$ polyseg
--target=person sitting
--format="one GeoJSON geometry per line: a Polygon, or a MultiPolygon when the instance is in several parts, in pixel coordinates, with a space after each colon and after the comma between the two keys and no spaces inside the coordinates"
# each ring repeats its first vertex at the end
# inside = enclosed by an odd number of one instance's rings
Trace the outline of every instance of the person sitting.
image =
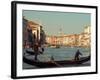
{"type": "Polygon", "coordinates": [[[54,57],[52,55],[51,57],[51,61],[54,61],[54,57]]]}
{"type": "Polygon", "coordinates": [[[78,49],[75,55],[75,60],[78,61],[79,59],[79,55],[83,55],[82,54],[79,50],[80,49],[78,49]]]}

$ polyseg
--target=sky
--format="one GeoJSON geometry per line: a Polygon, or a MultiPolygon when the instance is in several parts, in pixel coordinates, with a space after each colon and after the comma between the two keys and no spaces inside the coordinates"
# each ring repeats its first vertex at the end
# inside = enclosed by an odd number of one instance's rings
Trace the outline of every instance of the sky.
{"type": "Polygon", "coordinates": [[[60,33],[65,34],[78,34],[82,32],[83,32],[85,26],[90,25],[91,23],[91,14],[89,13],[80,13],[66,12],[62,12],[46,11],[41,11],[27,10],[23,10],[23,16],[27,19],[33,21],[42,25],[44,30],[47,35],[60,35],[60,33]]]}

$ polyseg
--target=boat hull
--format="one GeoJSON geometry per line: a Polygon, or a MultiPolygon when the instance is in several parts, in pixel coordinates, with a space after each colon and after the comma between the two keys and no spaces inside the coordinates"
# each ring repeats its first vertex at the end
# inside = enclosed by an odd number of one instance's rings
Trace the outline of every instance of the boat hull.
{"type": "Polygon", "coordinates": [[[28,64],[33,65],[37,67],[43,68],[50,67],[63,67],[65,65],[79,65],[90,60],[90,56],[79,58],[81,59],[77,61],[73,60],[69,60],[57,61],[53,61],[53,60],[45,62],[37,61],[36,61],[32,59],[28,59],[28,58],[24,56],[23,59],[24,62],[28,64]]]}

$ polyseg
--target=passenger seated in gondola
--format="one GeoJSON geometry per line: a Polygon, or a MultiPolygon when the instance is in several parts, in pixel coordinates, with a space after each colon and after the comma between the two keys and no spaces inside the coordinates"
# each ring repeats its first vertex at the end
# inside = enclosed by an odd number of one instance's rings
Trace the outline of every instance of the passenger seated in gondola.
{"type": "Polygon", "coordinates": [[[51,57],[51,61],[54,61],[54,57],[52,55],[51,57]]]}
{"type": "Polygon", "coordinates": [[[83,54],[79,51],[79,48],[75,54],[75,61],[78,61],[80,56],[78,56],[83,54]]]}

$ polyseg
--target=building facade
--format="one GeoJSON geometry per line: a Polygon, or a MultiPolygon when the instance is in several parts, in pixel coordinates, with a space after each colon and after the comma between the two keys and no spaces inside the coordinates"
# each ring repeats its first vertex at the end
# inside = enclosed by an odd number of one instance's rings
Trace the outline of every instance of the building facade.
{"type": "Polygon", "coordinates": [[[57,45],[68,46],[75,47],[73,46],[78,47],[90,47],[91,45],[91,35],[90,26],[86,26],[88,27],[85,27],[82,33],[78,34],[70,34],[59,36],[48,36],[47,35],[46,40],[49,45],[57,45]]]}
{"type": "Polygon", "coordinates": [[[34,43],[35,40],[38,41],[40,38],[40,25],[39,24],[34,22],[35,21],[31,21],[24,18],[26,17],[23,17],[23,46],[26,47],[31,47],[34,43]],[[34,38],[35,38],[35,39],[34,39],[34,38]]]}

